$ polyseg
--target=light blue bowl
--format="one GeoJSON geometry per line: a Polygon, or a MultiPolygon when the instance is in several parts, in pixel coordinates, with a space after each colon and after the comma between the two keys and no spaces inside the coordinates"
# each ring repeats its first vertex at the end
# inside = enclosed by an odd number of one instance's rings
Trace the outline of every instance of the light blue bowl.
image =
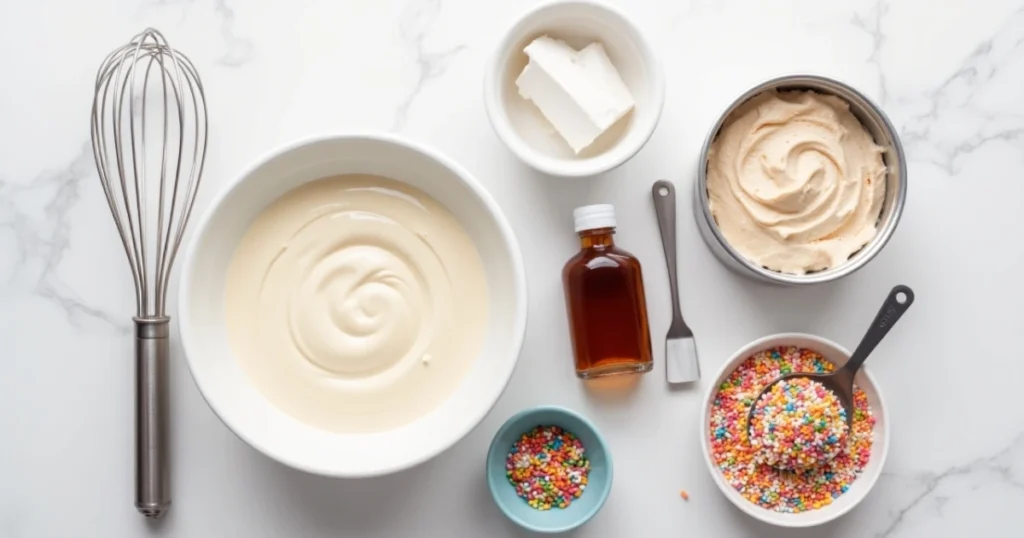
{"type": "Polygon", "coordinates": [[[508,518],[525,529],[541,533],[560,533],[576,528],[590,520],[603,507],[612,486],[613,469],[610,451],[594,425],[582,416],[565,408],[550,406],[543,406],[522,411],[508,419],[494,436],[487,455],[486,470],[489,489],[496,504],[508,518]],[[560,427],[577,436],[583,445],[591,466],[587,487],[581,496],[573,501],[568,508],[543,511],[532,508],[521,498],[517,496],[514,488],[507,479],[505,467],[509,451],[520,436],[536,426],[553,426],[560,427]]]}

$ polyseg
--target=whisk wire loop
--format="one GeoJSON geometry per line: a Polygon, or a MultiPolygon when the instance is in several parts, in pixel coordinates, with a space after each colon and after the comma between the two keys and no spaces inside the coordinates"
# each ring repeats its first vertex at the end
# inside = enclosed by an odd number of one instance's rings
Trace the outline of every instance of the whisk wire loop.
{"type": "Polygon", "coordinates": [[[107,56],[97,74],[92,115],[92,147],[104,193],[128,259],[136,290],[137,318],[163,317],[166,312],[166,297],[171,270],[191,214],[205,162],[208,115],[203,87],[195,67],[189,59],[171,47],[161,33],[149,28],[107,56]],[[159,161],[158,173],[151,166],[159,161]]]}

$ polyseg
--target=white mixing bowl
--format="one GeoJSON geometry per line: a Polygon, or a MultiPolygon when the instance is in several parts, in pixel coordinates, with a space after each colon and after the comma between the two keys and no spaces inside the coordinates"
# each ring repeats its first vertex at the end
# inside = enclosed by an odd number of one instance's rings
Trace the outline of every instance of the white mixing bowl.
{"type": "Polygon", "coordinates": [[[359,477],[386,474],[414,466],[449,448],[480,422],[500,396],[514,371],[524,336],[527,308],[525,273],[520,251],[512,230],[494,200],[469,173],[443,156],[416,144],[392,136],[376,135],[334,135],[304,140],[276,150],[240,176],[217,197],[198,225],[182,267],[177,325],[190,368],[198,388],[212,409],[236,435],[267,456],[297,469],[328,476],[359,477]],[[482,259],[489,290],[489,322],[483,348],[472,367],[454,393],[437,408],[408,425],[388,431],[369,434],[341,434],[306,425],[276,408],[257,390],[239,364],[229,344],[225,320],[225,280],[230,261],[247,228],[262,211],[284,193],[313,180],[346,173],[369,173],[401,181],[434,197],[456,217],[472,239],[482,259]]]}
{"type": "MultiPolygon", "coordinates": [[[[760,351],[781,346],[794,346],[814,351],[839,368],[850,358],[850,352],[836,343],[814,335],[799,333],[784,333],[764,337],[748,344],[735,353],[720,369],[712,382],[708,386],[702,409],[700,432],[704,458],[715,483],[726,497],[742,511],[761,521],[782,527],[808,527],[820,525],[833,520],[849,512],[865,498],[880,477],[886,459],[890,436],[888,418],[884,400],[876,382],[864,365],[855,376],[855,382],[865,393],[871,410],[876,420],[869,462],[861,474],[850,486],[848,491],[823,508],[796,513],[780,513],[763,508],[749,501],[728,483],[711,456],[709,424],[713,402],[721,384],[750,356],[760,351]]],[[[875,354],[873,361],[883,358],[875,354]]]]}

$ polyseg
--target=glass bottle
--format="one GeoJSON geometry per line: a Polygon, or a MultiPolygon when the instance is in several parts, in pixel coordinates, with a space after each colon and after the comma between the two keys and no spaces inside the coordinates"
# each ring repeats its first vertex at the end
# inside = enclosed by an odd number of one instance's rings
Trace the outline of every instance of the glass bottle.
{"type": "Polygon", "coordinates": [[[580,207],[574,210],[575,229],[581,241],[581,250],[566,263],[563,270],[563,284],[571,335],[577,376],[586,379],[617,374],[649,372],[653,367],[651,346],[646,305],[640,264],[633,255],[615,246],[613,239],[616,224],[613,205],[601,204],[580,207]]]}

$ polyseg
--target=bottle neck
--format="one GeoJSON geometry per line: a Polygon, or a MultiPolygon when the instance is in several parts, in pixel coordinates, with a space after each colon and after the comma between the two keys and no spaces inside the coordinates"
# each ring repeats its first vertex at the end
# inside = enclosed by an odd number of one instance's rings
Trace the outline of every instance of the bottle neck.
{"type": "Polygon", "coordinates": [[[602,229],[583,230],[578,233],[581,243],[581,248],[592,248],[609,247],[614,245],[613,235],[615,234],[614,228],[600,228],[602,229]]]}

